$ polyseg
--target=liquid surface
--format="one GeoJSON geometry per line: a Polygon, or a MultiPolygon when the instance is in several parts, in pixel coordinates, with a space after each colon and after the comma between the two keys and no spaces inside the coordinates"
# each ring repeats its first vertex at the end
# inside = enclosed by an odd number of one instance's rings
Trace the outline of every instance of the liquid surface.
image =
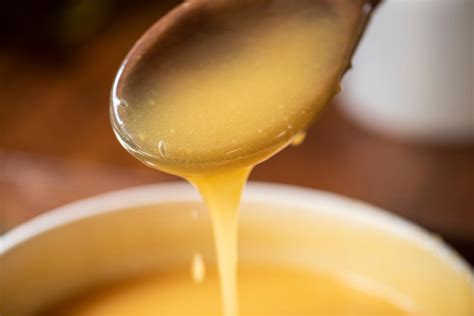
{"type": "Polygon", "coordinates": [[[339,82],[345,70],[367,13],[363,6],[366,0],[270,0],[188,1],[151,28],[134,47],[120,69],[112,91],[112,121],[115,133],[122,144],[130,153],[149,166],[185,178],[197,187],[209,208],[213,224],[222,292],[223,315],[238,315],[237,286],[237,246],[238,208],[242,189],[253,166],[271,156],[290,143],[298,144],[303,140],[305,131],[320,110],[339,91],[339,82]]]}
{"type": "MultiPolygon", "coordinates": [[[[261,316],[266,315],[322,315],[353,316],[372,315],[395,316],[410,315],[382,298],[374,296],[368,291],[360,290],[329,275],[271,267],[241,267],[239,275],[239,293],[241,309],[241,315],[261,316]]],[[[202,283],[196,284],[189,276],[187,269],[173,271],[167,271],[153,276],[137,279],[98,289],[44,312],[47,316],[106,316],[111,315],[132,316],[201,315],[220,315],[218,278],[212,268],[202,283]]]]}

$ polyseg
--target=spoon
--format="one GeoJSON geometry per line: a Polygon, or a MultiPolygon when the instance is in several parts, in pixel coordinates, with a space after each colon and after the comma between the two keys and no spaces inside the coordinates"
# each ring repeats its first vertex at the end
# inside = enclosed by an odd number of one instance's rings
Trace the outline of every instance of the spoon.
{"type": "Polygon", "coordinates": [[[149,28],[128,53],[119,70],[113,86],[111,98],[111,119],[114,131],[121,144],[134,156],[149,166],[174,174],[192,174],[233,167],[249,166],[261,162],[303,135],[321,110],[340,89],[340,80],[350,65],[350,59],[371,13],[378,1],[355,0],[191,0],[179,5],[149,28]]]}

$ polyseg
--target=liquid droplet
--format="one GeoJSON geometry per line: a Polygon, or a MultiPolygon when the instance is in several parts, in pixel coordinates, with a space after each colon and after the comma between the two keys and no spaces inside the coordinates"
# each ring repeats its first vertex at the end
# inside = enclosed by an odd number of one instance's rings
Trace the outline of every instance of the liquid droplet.
{"type": "Polygon", "coordinates": [[[197,253],[193,255],[191,266],[191,275],[194,282],[199,284],[203,282],[205,278],[206,270],[203,258],[202,258],[201,254],[197,253]]]}
{"type": "Polygon", "coordinates": [[[296,146],[300,145],[304,141],[306,137],[306,133],[304,132],[302,132],[298,134],[292,139],[291,144],[292,146],[296,146]]]}
{"type": "Polygon", "coordinates": [[[165,145],[164,140],[163,142],[162,140],[158,142],[158,146],[159,154],[163,157],[165,157],[166,152],[165,149],[165,145]]]}

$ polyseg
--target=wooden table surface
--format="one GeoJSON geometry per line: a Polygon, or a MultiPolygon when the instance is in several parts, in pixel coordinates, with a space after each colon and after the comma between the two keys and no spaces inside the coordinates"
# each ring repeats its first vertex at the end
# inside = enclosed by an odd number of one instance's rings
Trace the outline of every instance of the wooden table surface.
{"type": "MultiPolygon", "coordinates": [[[[114,75],[123,57],[134,41],[162,12],[135,13],[113,24],[67,58],[60,61],[38,59],[11,50],[0,52],[0,178],[0,199],[3,209],[0,224],[0,232],[4,232],[35,215],[76,199],[127,186],[173,180],[171,176],[148,169],[135,160],[123,150],[113,136],[108,119],[109,92],[114,75]]],[[[406,144],[368,133],[353,124],[340,113],[336,104],[331,104],[308,134],[306,141],[300,147],[291,147],[256,168],[250,179],[254,180],[287,183],[335,192],[371,203],[396,213],[417,223],[444,237],[474,263],[474,146],[468,145],[458,147],[406,144]]]]}

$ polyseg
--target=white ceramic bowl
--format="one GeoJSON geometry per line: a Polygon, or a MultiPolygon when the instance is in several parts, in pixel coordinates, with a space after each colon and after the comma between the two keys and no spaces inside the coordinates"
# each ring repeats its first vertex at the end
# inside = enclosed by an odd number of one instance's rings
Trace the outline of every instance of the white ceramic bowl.
{"type": "MultiPolygon", "coordinates": [[[[246,190],[240,218],[240,258],[241,262],[277,263],[311,269],[324,269],[335,272],[361,287],[387,297],[423,315],[435,316],[473,316],[473,274],[465,262],[440,240],[416,226],[372,206],[329,193],[282,185],[250,183],[246,190]]],[[[1,299],[0,314],[5,316],[26,314],[40,307],[67,296],[84,287],[115,278],[124,277],[162,266],[189,263],[193,252],[200,251],[207,262],[213,261],[213,247],[209,218],[195,190],[185,183],[169,183],[133,188],[114,192],[76,202],[52,211],[18,227],[1,238],[2,253],[0,275],[1,299]]]]}

